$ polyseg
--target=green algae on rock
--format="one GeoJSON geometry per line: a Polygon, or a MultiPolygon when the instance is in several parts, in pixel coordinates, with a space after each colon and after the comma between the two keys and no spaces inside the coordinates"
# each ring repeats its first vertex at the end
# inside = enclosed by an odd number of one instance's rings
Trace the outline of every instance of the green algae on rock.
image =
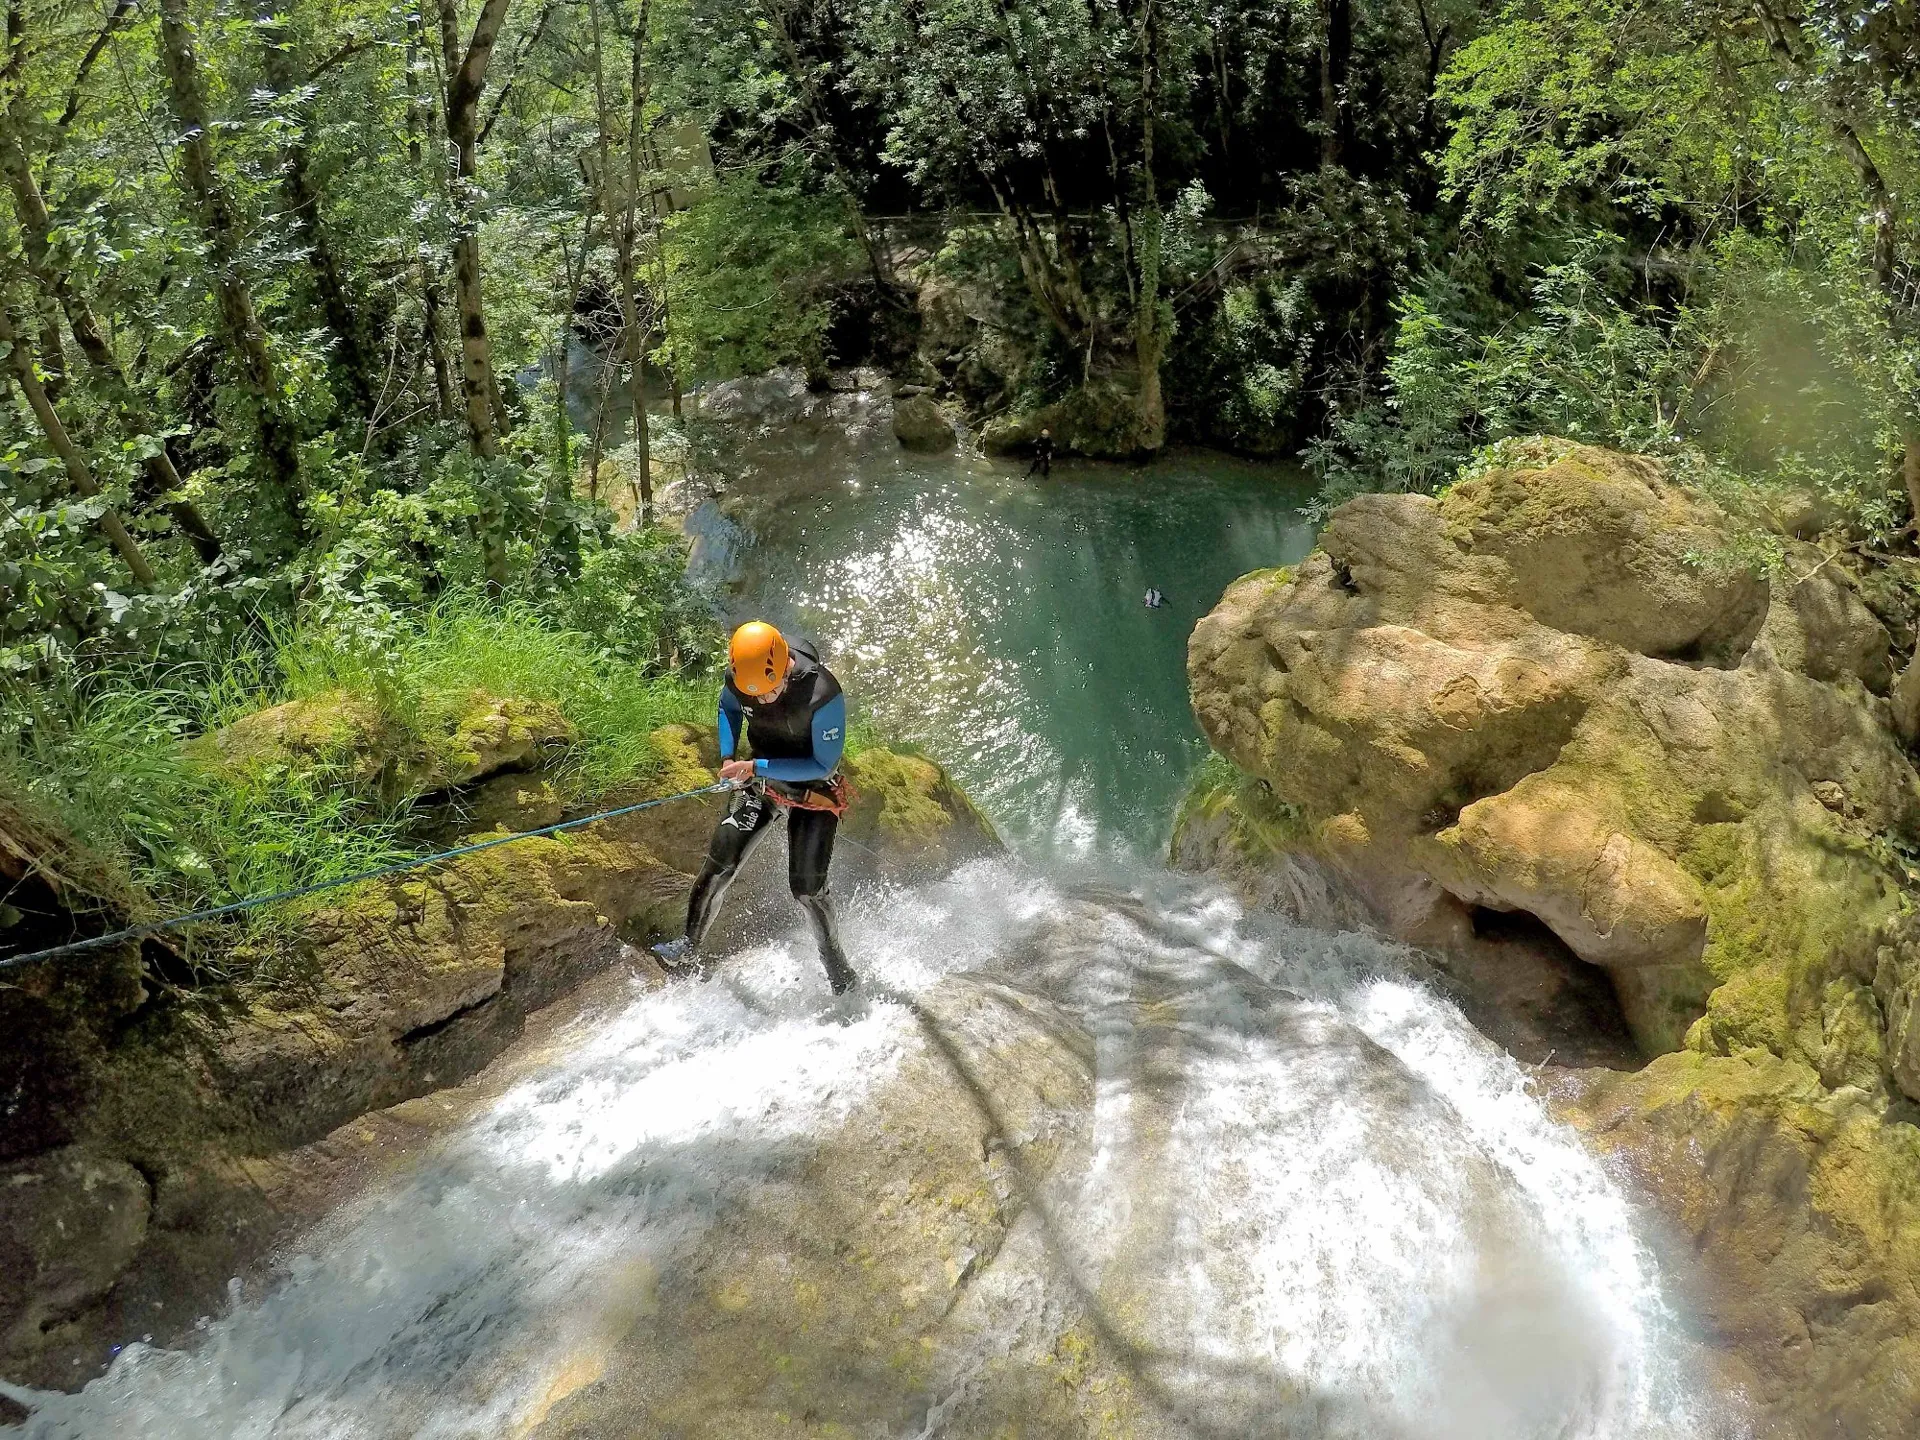
{"type": "Polygon", "coordinates": [[[1581,1128],[1602,1153],[1613,1155],[1674,1226],[1660,1245],[1670,1266],[1689,1279],[1689,1306],[1726,1357],[1728,1379],[1768,1413],[1794,1417],[1796,1434],[1894,1437],[1910,1434],[1920,1407],[1920,1128],[1886,1123],[1882,1109],[1857,1086],[1829,1087],[1805,1065],[1756,1049],[1725,1057],[1683,1051],[1661,1057],[1638,1073],[1574,1072],[1556,1076],[1548,1094],[1555,1114],[1581,1128]]]}
{"type": "Polygon", "coordinates": [[[344,690],[328,691],[254,712],[193,743],[190,751],[211,774],[245,780],[276,773],[320,772],[393,799],[432,793],[464,785],[506,769],[523,768],[535,762],[543,748],[572,744],[577,732],[558,707],[546,701],[497,696],[478,689],[443,699],[432,711],[404,725],[370,698],[344,690]]]}

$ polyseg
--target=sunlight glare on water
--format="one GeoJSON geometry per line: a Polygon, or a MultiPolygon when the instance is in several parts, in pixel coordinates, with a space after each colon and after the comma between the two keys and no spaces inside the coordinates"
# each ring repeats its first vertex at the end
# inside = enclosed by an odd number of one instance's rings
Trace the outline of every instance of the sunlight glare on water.
{"type": "MultiPolygon", "coordinates": [[[[1161,855],[1186,778],[1205,751],[1185,690],[1185,646],[1193,624],[1241,573],[1304,558],[1314,533],[1296,510],[1311,492],[1298,471],[1204,455],[1175,455],[1136,469],[1062,467],[1046,482],[963,456],[904,456],[896,449],[850,459],[837,482],[815,476],[803,495],[751,511],[739,526],[712,518],[725,535],[697,574],[724,586],[735,619],[763,616],[817,640],[849,689],[853,716],[940,758],[1011,839],[1025,846],[1152,857],[1161,855]],[[1166,606],[1149,611],[1142,600],[1149,585],[1165,593],[1166,606]]],[[[776,481],[785,473],[776,455],[761,462],[776,481]]],[[[809,456],[785,461],[792,471],[809,470],[809,456]]]]}

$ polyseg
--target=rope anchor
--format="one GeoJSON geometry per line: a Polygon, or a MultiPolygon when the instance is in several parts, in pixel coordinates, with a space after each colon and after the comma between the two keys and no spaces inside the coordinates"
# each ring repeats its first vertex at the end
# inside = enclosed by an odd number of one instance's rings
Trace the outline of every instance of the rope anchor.
{"type": "Polygon", "coordinates": [[[722,780],[699,788],[577,818],[541,828],[493,838],[435,854],[405,860],[360,873],[262,895],[20,955],[0,957],[0,972],[134,939],[143,938],[193,924],[442,863],[452,859],[528,839],[547,836],[671,803],[736,788],[734,782],[722,780]]]}

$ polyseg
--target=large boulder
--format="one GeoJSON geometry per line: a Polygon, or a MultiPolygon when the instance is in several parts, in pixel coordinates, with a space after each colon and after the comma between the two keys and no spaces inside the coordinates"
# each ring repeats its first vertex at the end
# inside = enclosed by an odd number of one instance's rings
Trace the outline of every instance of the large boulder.
{"type": "Polygon", "coordinates": [[[1319,548],[1296,569],[1244,576],[1193,632],[1188,661],[1196,715],[1231,771],[1212,770],[1182,815],[1175,856],[1225,872],[1255,899],[1314,919],[1369,926],[1430,948],[1491,1024],[1537,1042],[1578,991],[1568,965],[1605,973],[1646,1069],[1573,1047],[1524,1057],[1613,1068],[1557,1072],[1557,1104],[1627,1168],[1678,1227],[1673,1259],[1702,1291],[1709,1328],[1765,1414],[1795,1434],[1894,1436],[1920,1422],[1912,1336],[1920,1331],[1920,1132],[1903,1119],[1920,1095],[1920,923],[1910,918],[1920,781],[1895,729],[1888,633],[1861,594],[1875,581],[1792,539],[1772,574],[1746,565],[1731,521],[1649,461],[1558,441],[1530,441],[1440,496],[1364,496],[1333,513],[1319,548]],[[1489,935],[1527,940],[1496,952],[1489,935]]]}
{"type": "Polygon", "coordinates": [[[955,431],[953,425],[932,401],[923,396],[905,396],[895,401],[893,423],[895,435],[902,447],[912,451],[927,453],[938,453],[951,448],[955,441],[955,431]]]}
{"type": "Polygon", "coordinates": [[[952,868],[955,864],[1000,849],[1000,841],[991,824],[940,766],[920,755],[883,748],[865,748],[848,757],[844,768],[855,795],[839,832],[875,859],[881,872],[890,878],[915,878],[952,868]]]}
{"type": "Polygon", "coordinates": [[[761,375],[738,377],[714,383],[701,391],[698,397],[699,414],[706,419],[744,424],[774,426],[795,421],[804,414],[812,403],[806,374],[799,367],[778,367],[761,375]]]}
{"type": "Polygon", "coordinates": [[[1100,459],[1129,459],[1157,450],[1161,439],[1144,433],[1135,391],[1122,383],[1101,379],[1072,391],[1063,399],[1036,410],[1007,414],[986,423],[981,430],[981,446],[990,455],[1028,453],[1043,428],[1049,429],[1060,451],[1100,459]]]}
{"type": "Polygon", "coordinates": [[[1820,1066],[1837,1043],[1821,1023],[1825,986],[1839,974],[1872,984],[1875,927],[1897,909],[1899,876],[1875,840],[1920,829],[1920,781],[1886,723],[1887,636],[1838,569],[1828,566],[1763,578],[1736,562],[1725,517],[1672,485],[1652,462],[1556,443],[1433,497],[1367,496],[1337,510],[1317,551],[1295,571],[1259,573],[1237,582],[1193,634],[1189,657],[1195,712],[1218,750],[1300,812],[1305,850],[1342,876],[1392,932],[1419,939],[1437,909],[1528,914],[1579,959],[1606,970],[1643,1051],[1654,1055],[1687,1042],[1716,1054],[1756,1045],[1820,1066]]]}
{"type": "Polygon", "coordinates": [[[441,702],[416,726],[400,726],[371,699],[343,690],[328,691],[247,714],[189,746],[190,754],[215,777],[246,783],[312,774],[398,799],[467,785],[505,770],[528,768],[547,748],[568,745],[576,737],[573,727],[556,706],[544,701],[501,697],[476,689],[441,702]]]}

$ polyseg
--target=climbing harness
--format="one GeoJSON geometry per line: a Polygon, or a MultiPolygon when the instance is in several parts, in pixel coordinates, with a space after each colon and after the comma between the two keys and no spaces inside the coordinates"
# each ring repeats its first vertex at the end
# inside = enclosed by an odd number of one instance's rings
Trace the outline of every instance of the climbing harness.
{"type": "Polygon", "coordinates": [[[856,791],[844,775],[836,773],[825,781],[826,791],[810,790],[796,796],[790,796],[767,786],[765,793],[776,805],[788,810],[805,810],[830,812],[838,818],[843,816],[856,797],[856,791]]]}
{"type": "Polygon", "coordinates": [[[0,957],[0,972],[160,933],[272,904],[298,899],[335,888],[377,880],[523,840],[544,837],[683,800],[734,789],[735,782],[723,780],[698,788],[585,816],[541,828],[493,838],[435,854],[408,859],[352,875],[262,895],[20,955],[0,957]]]}

